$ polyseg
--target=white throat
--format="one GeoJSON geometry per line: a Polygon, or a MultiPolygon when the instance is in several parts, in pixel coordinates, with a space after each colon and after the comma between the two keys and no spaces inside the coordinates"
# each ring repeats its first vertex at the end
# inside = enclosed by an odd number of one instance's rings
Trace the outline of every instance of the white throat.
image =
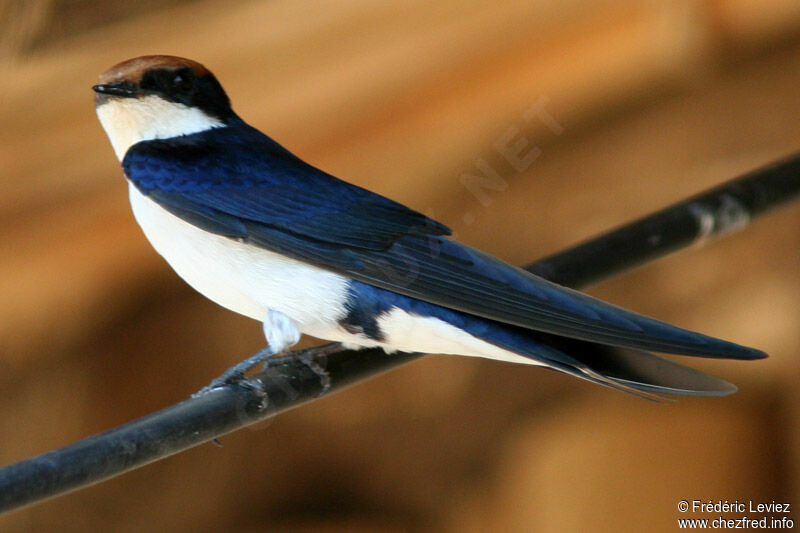
{"type": "Polygon", "coordinates": [[[141,141],[157,139],[165,139],[204,131],[226,125],[222,121],[208,115],[201,110],[178,103],[167,101],[157,96],[147,96],[139,98],[113,98],[96,107],[96,113],[120,162],[131,145],[141,141]]]}

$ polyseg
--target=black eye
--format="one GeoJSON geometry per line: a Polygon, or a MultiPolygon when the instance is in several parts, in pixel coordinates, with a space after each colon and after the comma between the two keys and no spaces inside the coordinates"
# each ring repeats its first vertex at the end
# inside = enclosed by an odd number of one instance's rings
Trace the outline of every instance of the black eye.
{"type": "Polygon", "coordinates": [[[172,75],[168,82],[171,92],[181,94],[185,94],[191,91],[193,84],[193,77],[191,71],[185,70],[181,70],[172,75]]]}

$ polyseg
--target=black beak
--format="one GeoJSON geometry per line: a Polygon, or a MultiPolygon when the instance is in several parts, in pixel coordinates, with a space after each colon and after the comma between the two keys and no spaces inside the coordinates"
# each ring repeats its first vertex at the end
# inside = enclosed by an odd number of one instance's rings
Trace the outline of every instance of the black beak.
{"type": "Polygon", "coordinates": [[[93,86],[92,89],[97,93],[101,95],[132,98],[137,96],[139,92],[138,86],[126,81],[119,81],[117,82],[113,82],[106,84],[101,84],[93,86]]]}

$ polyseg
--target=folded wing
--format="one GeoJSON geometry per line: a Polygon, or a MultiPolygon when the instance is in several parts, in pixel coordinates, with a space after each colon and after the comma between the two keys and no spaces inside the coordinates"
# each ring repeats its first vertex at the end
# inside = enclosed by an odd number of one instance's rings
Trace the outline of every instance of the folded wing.
{"type": "Polygon", "coordinates": [[[611,345],[689,355],[749,359],[765,357],[763,352],[672,326],[549,282],[473,248],[445,238],[449,229],[417,212],[378,195],[349,184],[305,164],[258,131],[248,127],[211,130],[221,138],[189,136],[177,140],[149,141],[132,146],[122,163],[129,179],[145,194],[177,216],[208,231],[238,239],[401,294],[493,320],[548,333],[611,345]]]}

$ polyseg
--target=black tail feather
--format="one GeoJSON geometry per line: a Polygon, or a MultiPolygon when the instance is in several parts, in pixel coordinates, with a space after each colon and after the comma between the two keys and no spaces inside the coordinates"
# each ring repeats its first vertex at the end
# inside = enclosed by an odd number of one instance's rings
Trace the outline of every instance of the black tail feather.
{"type": "Polygon", "coordinates": [[[717,396],[725,396],[736,392],[737,388],[729,382],[648,352],[630,349],[623,349],[576,341],[584,346],[573,346],[567,351],[569,355],[563,359],[546,361],[555,369],[586,380],[649,399],[662,400],[661,394],[710,397],[717,396]]]}

